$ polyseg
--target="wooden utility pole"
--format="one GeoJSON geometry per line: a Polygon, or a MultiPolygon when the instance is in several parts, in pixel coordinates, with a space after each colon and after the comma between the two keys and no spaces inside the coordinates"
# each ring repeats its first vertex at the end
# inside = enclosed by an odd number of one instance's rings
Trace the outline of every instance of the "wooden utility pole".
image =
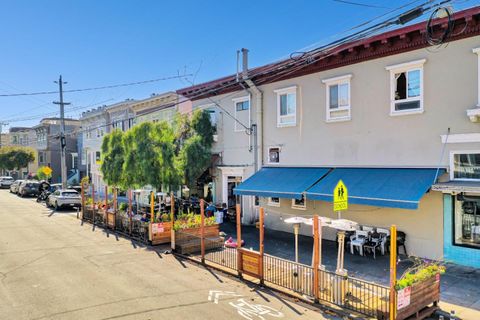
{"type": "Polygon", "coordinates": [[[314,215],[313,220],[314,247],[313,254],[313,273],[314,277],[313,282],[313,290],[315,302],[318,302],[319,298],[319,270],[320,252],[319,229],[319,219],[318,215],[314,215]]]}
{"type": "Polygon", "coordinates": [[[52,103],[60,105],[61,130],[60,137],[61,165],[61,173],[62,189],[67,189],[67,174],[66,157],[65,150],[66,146],[65,127],[65,113],[64,109],[65,105],[71,105],[63,101],[63,84],[68,83],[62,81],[62,77],[60,74],[59,80],[54,82],[59,85],[59,89],[60,101],[52,103]]]}
{"type": "Polygon", "coordinates": [[[171,248],[173,252],[175,249],[175,229],[174,231],[175,216],[174,218],[175,208],[174,194],[172,191],[170,194],[171,214],[171,248]]]}

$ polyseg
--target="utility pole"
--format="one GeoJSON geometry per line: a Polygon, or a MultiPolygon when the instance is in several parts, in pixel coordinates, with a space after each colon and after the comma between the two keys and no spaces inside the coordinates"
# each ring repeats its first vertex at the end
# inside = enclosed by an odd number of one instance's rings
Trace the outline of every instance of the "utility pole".
{"type": "Polygon", "coordinates": [[[66,156],[65,151],[66,147],[65,128],[65,113],[64,109],[65,105],[70,105],[70,103],[65,103],[63,100],[63,84],[68,83],[62,81],[62,76],[60,75],[58,81],[53,81],[59,85],[59,89],[60,101],[52,103],[60,105],[61,130],[60,136],[61,168],[61,175],[62,189],[67,189],[67,175],[66,156]]]}
{"type": "Polygon", "coordinates": [[[2,147],[2,134],[3,126],[5,125],[9,125],[7,124],[9,123],[0,121],[0,147],[2,147]]]}

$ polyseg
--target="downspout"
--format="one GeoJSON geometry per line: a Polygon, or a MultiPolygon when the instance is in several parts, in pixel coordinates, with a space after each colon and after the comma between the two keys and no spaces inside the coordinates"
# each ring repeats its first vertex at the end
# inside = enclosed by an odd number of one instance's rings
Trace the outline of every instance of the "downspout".
{"type": "Polygon", "coordinates": [[[259,164],[263,167],[263,94],[249,77],[248,74],[248,49],[242,47],[242,80],[247,84],[248,88],[247,90],[239,80],[239,82],[248,92],[255,96],[256,102],[255,104],[256,110],[255,124],[252,124],[251,128],[251,132],[254,138],[254,170],[256,173],[259,169],[259,164]]]}

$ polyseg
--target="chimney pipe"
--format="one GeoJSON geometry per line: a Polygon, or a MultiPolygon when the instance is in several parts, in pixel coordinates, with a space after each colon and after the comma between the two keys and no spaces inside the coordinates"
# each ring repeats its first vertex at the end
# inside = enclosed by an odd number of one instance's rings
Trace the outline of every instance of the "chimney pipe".
{"type": "Polygon", "coordinates": [[[248,78],[248,52],[249,50],[245,48],[243,48],[241,49],[242,53],[242,76],[244,80],[248,78]]]}

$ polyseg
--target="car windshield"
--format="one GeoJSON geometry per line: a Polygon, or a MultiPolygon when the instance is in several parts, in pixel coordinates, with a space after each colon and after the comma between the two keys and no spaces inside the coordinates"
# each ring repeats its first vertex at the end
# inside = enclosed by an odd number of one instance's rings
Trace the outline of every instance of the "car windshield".
{"type": "Polygon", "coordinates": [[[37,183],[27,183],[26,186],[29,187],[37,187],[40,185],[37,183]]]}
{"type": "Polygon", "coordinates": [[[62,195],[65,196],[76,196],[80,195],[76,192],[72,192],[74,191],[70,192],[63,192],[62,195]]]}

